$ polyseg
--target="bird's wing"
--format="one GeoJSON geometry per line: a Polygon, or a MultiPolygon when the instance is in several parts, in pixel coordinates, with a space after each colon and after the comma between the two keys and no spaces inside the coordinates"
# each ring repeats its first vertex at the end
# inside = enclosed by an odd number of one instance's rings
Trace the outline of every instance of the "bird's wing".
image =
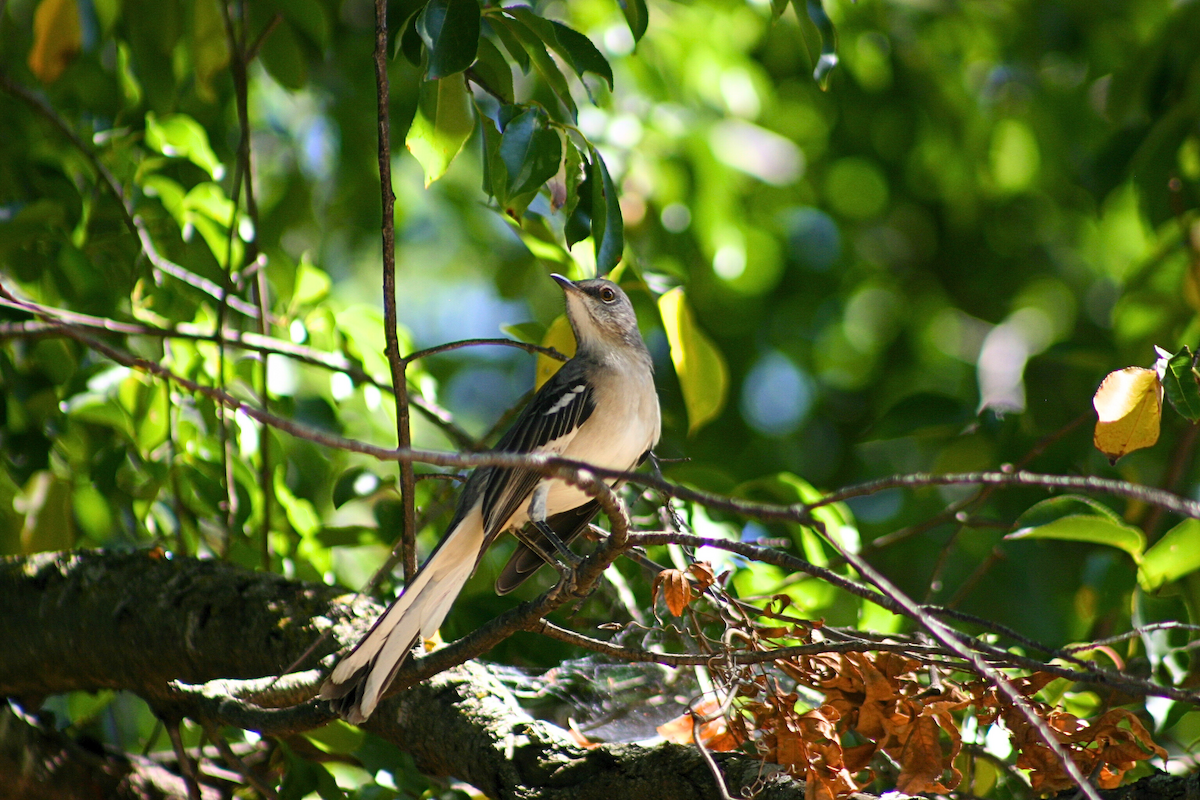
{"type": "MultiPolygon", "coordinates": [[[[514,590],[546,563],[539,554],[523,543],[519,543],[495,582],[495,593],[502,595],[507,594],[514,590]]],[[[545,521],[564,544],[570,546],[587,528],[600,509],[599,501],[593,500],[577,507],[551,516],[545,521]]],[[[555,548],[538,529],[531,525],[527,525],[521,535],[529,538],[540,545],[544,552],[553,553],[555,548]]]]}
{"type": "MultiPolygon", "coordinates": [[[[497,451],[518,453],[561,452],[596,408],[592,386],[584,379],[584,367],[575,359],[562,367],[540,390],[496,447],[497,451]]],[[[483,497],[484,526],[488,536],[495,536],[528,499],[541,477],[538,472],[511,468],[495,467],[490,469],[483,497]]]]}

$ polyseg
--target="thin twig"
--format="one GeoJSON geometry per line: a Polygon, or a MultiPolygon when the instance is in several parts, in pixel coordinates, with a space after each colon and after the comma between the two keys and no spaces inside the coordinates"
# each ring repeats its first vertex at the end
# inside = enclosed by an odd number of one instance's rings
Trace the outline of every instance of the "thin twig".
{"type": "Polygon", "coordinates": [[[240,774],[242,778],[268,800],[278,800],[278,795],[272,787],[261,780],[232,749],[224,737],[214,725],[206,723],[204,728],[208,737],[214,744],[223,761],[232,770],[240,774]]]}
{"type": "Polygon", "coordinates": [[[561,361],[566,361],[569,357],[563,354],[554,348],[542,346],[510,339],[498,338],[475,338],[456,341],[413,352],[405,360],[410,363],[417,360],[465,347],[476,346],[504,346],[522,349],[529,353],[543,355],[561,361]]]}
{"type": "Polygon", "coordinates": [[[166,729],[174,750],[180,770],[187,789],[189,800],[201,800],[202,794],[200,788],[196,765],[188,755],[182,741],[179,729],[179,725],[175,722],[166,722],[166,729]]]}
{"type": "MultiPolygon", "coordinates": [[[[374,63],[377,93],[377,156],[381,195],[382,285],[385,322],[386,352],[391,372],[396,408],[398,447],[404,449],[411,447],[411,427],[406,372],[408,361],[400,352],[397,325],[395,267],[394,196],[391,177],[389,94],[387,30],[387,0],[375,0],[375,22],[374,63]]],[[[412,463],[400,462],[403,527],[398,543],[402,556],[406,581],[411,580],[417,570],[415,515],[415,479],[412,463]]]]}
{"type": "MultiPolygon", "coordinates": [[[[247,216],[254,234],[245,243],[241,275],[254,275],[252,294],[258,309],[257,323],[259,335],[265,338],[268,333],[269,300],[265,268],[267,258],[259,252],[257,237],[260,223],[254,188],[250,125],[248,109],[248,82],[247,67],[252,57],[247,50],[245,8],[243,3],[237,4],[238,18],[236,26],[229,12],[228,4],[221,3],[222,12],[231,54],[230,65],[233,79],[239,128],[239,140],[232,198],[234,203],[228,235],[227,273],[233,281],[232,245],[236,231],[239,199],[244,196],[247,216]]],[[[260,494],[262,499],[260,534],[261,569],[271,571],[270,527],[273,492],[269,452],[269,429],[260,423],[258,431],[258,473],[260,494]]],[[[264,354],[259,363],[258,402],[263,409],[269,408],[269,356],[264,354]]],[[[263,35],[272,30],[277,21],[272,21],[263,35]]]]}

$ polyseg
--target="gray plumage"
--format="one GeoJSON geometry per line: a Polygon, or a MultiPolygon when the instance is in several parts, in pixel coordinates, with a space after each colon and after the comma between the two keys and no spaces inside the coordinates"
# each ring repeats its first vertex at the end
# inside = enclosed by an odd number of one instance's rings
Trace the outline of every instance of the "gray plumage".
{"type": "MultiPolygon", "coordinates": [[[[574,282],[554,274],[564,291],[568,317],[577,340],[576,354],[541,388],[495,448],[498,452],[551,453],[609,469],[628,470],[636,466],[659,440],[660,417],[651,359],[637,327],[636,315],[628,298],[613,282],[602,279],[574,282]]],[[[340,661],[322,687],[320,693],[345,720],[358,724],[369,718],[402,662],[420,637],[432,637],[487,548],[501,532],[526,526],[532,513],[544,512],[544,523],[566,543],[578,537],[598,511],[598,504],[583,491],[559,480],[548,480],[533,471],[501,467],[479,467],[473,472],[462,491],[455,516],[439,544],[409,584],[352,651],[340,661]],[[545,504],[536,508],[531,498],[545,504]]],[[[521,543],[497,580],[496,589],[501,595],[513,590],[544,563],[534,551],[521,543]]],[[[530,525],[532,539],[554,552],[542,533],[530,525]]]]}

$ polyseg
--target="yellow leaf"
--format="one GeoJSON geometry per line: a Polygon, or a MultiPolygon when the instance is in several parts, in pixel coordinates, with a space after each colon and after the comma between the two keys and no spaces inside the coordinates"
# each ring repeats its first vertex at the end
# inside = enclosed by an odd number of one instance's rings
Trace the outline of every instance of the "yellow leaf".
{"type": "Polygon", "coordinates": [[[78,11],[77,0],[41,0],[34,17],[34,42],[28,58],[28,67],[42,83],[49,84],[58,79],[81,49],[82,43],[82,33],[78,11]]]}
{"type": "Polygon", "coordinates": [[[1094,435],[1094,445],[1113,462],[1132,451],[1152,446],[1159,438],[1163,393],[1163,388],[1155,370],[1136,367],[1129,367],[1111,373],[1103,380],[1092,401],[1098,417],[1094,435]]]}
{"type": "MultiPolygon", "coordinates": [[[[550,325],[541,343],[543,347],[553,348],[568,356],[573,356],[576,348],[576,341],[568,319],[564,313],[556,318],[550,325]]],[[[545,355],[539,354],[536,361],[535,382],[535,390],[541,388],[562,366],[563,362],[545,355]]]]}
{"type": "Polygon", "coordinates": [[[725,404],[729,381],[728,372],[723,356],[709,338],[696,324],[683,290],[680,286],[660,296],[658,303],[669,345],[671,357],[679,380],[689,420],[689,435],[694,433],[717,416],[725,404]]]}

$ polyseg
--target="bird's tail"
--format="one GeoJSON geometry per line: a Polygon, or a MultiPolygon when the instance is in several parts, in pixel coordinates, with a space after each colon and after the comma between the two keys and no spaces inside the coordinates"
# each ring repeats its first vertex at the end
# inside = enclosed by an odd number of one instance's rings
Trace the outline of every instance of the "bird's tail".
{"type": "Polygon", "coordinates": [[[384,613],[351,653],[342,659],[321,687],[320,697],[330,700],[334,711],[352,724],[361,724],[371,715],[401,664],[420,636],[429,638],[436,632],[462,588],[473,572],[484,547],[485,539],[480,512],[476,510],[464,518],[449,532],[403,592],[384,613]]]}

